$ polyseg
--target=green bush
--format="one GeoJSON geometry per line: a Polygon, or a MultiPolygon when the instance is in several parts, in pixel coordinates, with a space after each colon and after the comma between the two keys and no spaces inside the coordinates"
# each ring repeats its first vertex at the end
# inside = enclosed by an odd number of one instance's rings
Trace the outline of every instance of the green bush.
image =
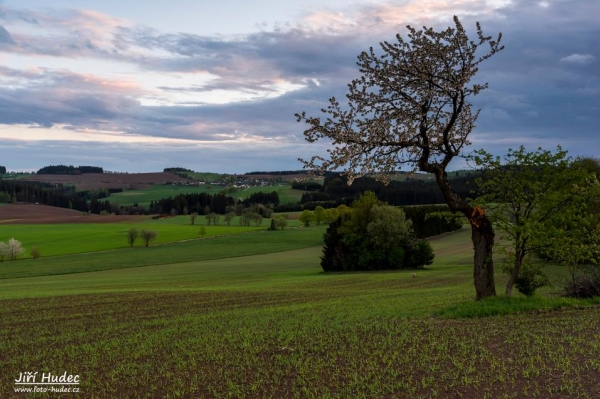
{"type": "Polygon", "coordinates": [[[428,241],[423,240],[420,241],[412,248],[407,257],[407,263],[405,264],[407,268],[422,268],[426,265],[432,264],[435,257],[433,249],[431,245],[428,241]]]}
{"type": "Polygon", "coordinates": [[[357,271],[388,270],[406,268],[419,268],[432,263],[434,256],[432,248],[428,242],[415,240],[411,221],[407,219],[402,209],[386,205],[379,201],[372,192],[366,192],[353,205],[351,212],[344,213],[329,225],[324,237],[323,255],[321,259],[321,265],[324,271],[357,271]]]}
{"type": "Polygon", "coordinates": [[[30,253],[33,258],[33,259],[37,259],[41,257],[41,252],[38,247],[33,247],[30,253]]]}
{"type": "Polygon", "coordinates": [[[535,291],[539,288],[550,285],[550,283],[547,277],[539,265],[527,262],[524,262],[521,269],[518,277],[515,282],[515,286],[519,292],[527,296],[531,296],[535,294],[535,291]]]}

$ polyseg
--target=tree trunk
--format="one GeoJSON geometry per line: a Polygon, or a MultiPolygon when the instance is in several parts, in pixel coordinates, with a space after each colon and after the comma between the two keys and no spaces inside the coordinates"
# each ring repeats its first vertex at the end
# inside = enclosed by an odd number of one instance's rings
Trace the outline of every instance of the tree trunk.
{"type": "Polygon", "coordinates": [[[423,162],[420,166],[420,170],[435,174],[437,183],[441,190],[445,200],[450,209],[455,212],[461,212],[467,217],[471,225],[472,231],[472,240],[474,251],[474,267],[473,274],[477,300],[487,297],[496,296],[492,255],[495,236],[492,223],[487,217],[483,209],[478,207],[474,208],[452,191],[445,170],[438,165],[433,165],[423,162]]]}
{"type": "Polygon", "coordinates": [[[477,300],[487,297],[496,296],[492,254],[493,254],[494,234],[492,223],[486,216],[475,222],[471,219],[472,237],[472,241],[474,249],[474,269],[473,274],[477,300]]]}
{"type": "Polygon", "coordinates": [[[515,260],[511,274],[509,279],[507,283],[505,292],[506,296],[512,296],[512,290],[520,273],[521,268],[523,260],[526,255],[518,253],[515,256],[515,260]]]}

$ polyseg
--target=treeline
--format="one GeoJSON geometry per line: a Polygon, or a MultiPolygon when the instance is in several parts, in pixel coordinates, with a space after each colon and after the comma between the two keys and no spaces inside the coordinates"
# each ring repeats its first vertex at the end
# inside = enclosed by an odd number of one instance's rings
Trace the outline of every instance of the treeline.
{"type": "Polygon", "coordinates": [[[420,239],[437,235],[461,229],[463,220],[460,215],[455,215],[451,214],[448,205],[443,205],[408,206],[402,208],[407,218],[411,220],[415,236],[420,239]]]}
{"type": "Polygon", "coordinates": [[[108,198],[111,194],[124,192],[122,188],[102,188],[98,189],[90,190],[77,191],[75,194],[87,200],[108,198]]]}
{"type": "Polygon", "coordinates": [[[230,208],[237,205],[241,205],[248,207],[255,205],[271,208],[279,204],[278,192],[274,191],[270,193],[259,192],[254,193],[248,198],[238,203],[233,197],[221,193],[213,194],[203,193],[183,194],[150,202],[149,213],[172,214],[189,214],[193,213],[204,214],[210,213],[223,214],[230,212],[230,208]]]}
{"type": "Polygon", "coordinates": [[[324,188],[323,187],[320,183],[312,181],[294,181],[292,184],[292,189],[294,189],[306,191],[320,191],[324,188]]]}
{"type": "Polygon", "coordinates": [[[87,173],[104,173],[103,168],[94,166],[78,166],[76,167],[72,165],[67,166],[65,165],[49,165],[51,166],[46,166],[40,169],[35,173],[40,174],[60,174],[77,175],[87,173]]]}
{"type": "MultiPolygon", "coordinates": [[[[33,203],[70,209],[98,214],[102,213],[103,211],[108,213],[119,212],[119,208],[108,200],[101,201],[106,198],[112,193],[119,192],[123,189],[106,189],[90,190],[78,192],[71,186],[65,187],[60,184],[7,180],[0,180],[0,203],[33,203]]],[[[121,211],[127,213],[129,209],[121,209],[121,211]]]]}
{"type": "Polygon", "coordinates": [[[0,174],[6,174],[7,172],[7,170],[5,166],[0,166],[0,174]]]}
{"type": "Polygon", "coordinates": [[[267,205],[272,206],[278,206],[280,201],[277,191],[273,191],[269,193],[259,192],[251,194],[250,197],[242,201],[244,205],[248,206],[254,204],[261,204],[267,206],[267,205]]]}
{"type": "Polygon", "coordinates": [[[195,193],[191,194],[180,194],[173,198],[171,197],[155,201],[151,201],[149,209],[149,213],[170,214],[190,214],[195,212],[199,214],[204,214],[206,209],[213,213],[222,214],[226,213],[226,207],[233,206],[235,202],[233,198],[219,193],[215,194],[201,193],[195,193]]]}
{"type": "MultiPolygon", "coordinates": [[[[349,187],[347,177],[340,174],[326,174],[321,190],[304,193],[301,199],[301,204],[311,204],[323,202],[330,206],[344,204],[348,205],[358,198],[363,192],[370,191],[375,193],[378,199],[394,206],[441,204],[445,202],[441,192],[435,181],[427,181],[419,179],[409,179],[402,181],[393,181],[386,185],[370,177],[357,178],[349,187]]],[[[451,179],[452,186],[455,193],[464,198],[477,196],[475,182],[474,184],[475,174],[451,179]]]]}
{"type": "Polygon", "coordinates": [[[194,171],[186,168],[180,167],[172,167],[168,168],[164,168],[163,172],[167,173],[169,172],[174,173],[181,172],[190,173],[194,173],[194,171]]]}
{"type": "Polygon", "coordinates": [[[68,208],[84,212],[89,211],[88,204],[86,199],[76,194],[72,187],[65,188],[60,185],[36,182],[28,182],[9,180],[11,181],[0,180],[0,202],[10,202],[15,203],[19,202],[34,203],[64,208],[68,208]]]}

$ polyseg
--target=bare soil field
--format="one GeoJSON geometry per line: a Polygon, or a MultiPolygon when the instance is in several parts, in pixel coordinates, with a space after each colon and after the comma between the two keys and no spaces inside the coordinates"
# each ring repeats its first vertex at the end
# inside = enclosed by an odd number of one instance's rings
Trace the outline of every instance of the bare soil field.
{"type": "Polygon", "coordinates": [[[110,223],[130,221],[141,221],[150,218],[150,216],[122,215],[99,215],[83,213],[75,210],[35,204],[5,204],[0,207],[0,224],[46,224],[69,223],[110,223]]]}
{"type": "Polygon", "coordinates": [[[111,188],[134,189],[139,190],[144,189],[148,189],[155,184],[165,184],[166,182],[181,181],[187,181],[192,182],[193,180],[183,178],[172,173],[164,172],[158,173],[125,173],[121,174],[113,173],[93,173],[77,175],[33,175],[22,179],[26,181],[35,181],[68,185],[73,185],[79,190],[89,190],[103,188],[111,188]]]}

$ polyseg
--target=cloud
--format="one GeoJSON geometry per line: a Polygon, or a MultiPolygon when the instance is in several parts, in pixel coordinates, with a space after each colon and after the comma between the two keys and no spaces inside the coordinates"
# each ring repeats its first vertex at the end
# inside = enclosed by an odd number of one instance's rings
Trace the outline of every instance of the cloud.
{"type": "Polygon", "coordinates": [[[3,27],[5,26],[0,25],[0,45],[6,45],[4,44],[14,45],[15,43],[12,37],[8,31],[3,27]]]}
{"type": "MultiPolygon", "coordinates": [[[[477,144],[495,146],[524,142],[553,147],[552,143],[569,143],[575,148],[600,147],[598,131],[600,110],[600,72],[594,65],[599,50],[590,37],[600,37],[600,29],[595,16],[600,14],[600,3],[585,0],[547,1],[544,6],[525,0],[503,1],[455,0],[411,1],[370,3],[335,10],[326,8],[303,14],[297,21],[236,36],[206,36],[183,32],[165,32],[92,11],[52,9],[44,12],[0,7],[0,38],[7,61],[0,68],[0,125],[34,125],[53,135],[57,129],[68,130],[74,147],[79,134],[90,141],[90,132],[112,132],[115,136],[185,141],[190,150],[172,147],[159,158],[187,159],[194,170],[194,153],[203,152],[202,162],[209,166],[243,159],[251,168],[266,169],[250,159],[267,150],[277,161],[271,165],[283,165],[285,158],[296,169],[296,158],[324,150],[326,144],[306,145],[302,135],[304,126],[295,122],[294,113],[304,111],[317,117],[331,95],[343,101],[348,82],[357,77],[356,55],[383,40],[393,41],[396,33],[406,34],[405,24],[433,26],[437,30],[451,25],[451,15],[456,12],[470,35],[474,35],[475,20],[480,20],[485,34],[502,32],[506,49],[483,63],[475,80],[489,83],[489,88],[471,100],[482,112],[473,136],[477,144]]],[[[121,153],[128,159],[140,159],[145,156],[128,147],[121,153]]],[[[149,144],[139,149],[155,156],[159,156],[149,144]]],[[[115,142],[103,156],[119,153],[115,142]]],[[[80,150],[82,158],[93,153],[85,145],[80,150]]],[[[53,140],[54,145],[70,146],[66,140],[53,140]]]]}
{"type": "Polygon", "coordinates": [[[559,61],[564,63],[580,65],[585,65],[593,63],[595,61],[595,57],[593,55],[589,54],[572,54],[568,56],[561,58],[559,61]]]}

